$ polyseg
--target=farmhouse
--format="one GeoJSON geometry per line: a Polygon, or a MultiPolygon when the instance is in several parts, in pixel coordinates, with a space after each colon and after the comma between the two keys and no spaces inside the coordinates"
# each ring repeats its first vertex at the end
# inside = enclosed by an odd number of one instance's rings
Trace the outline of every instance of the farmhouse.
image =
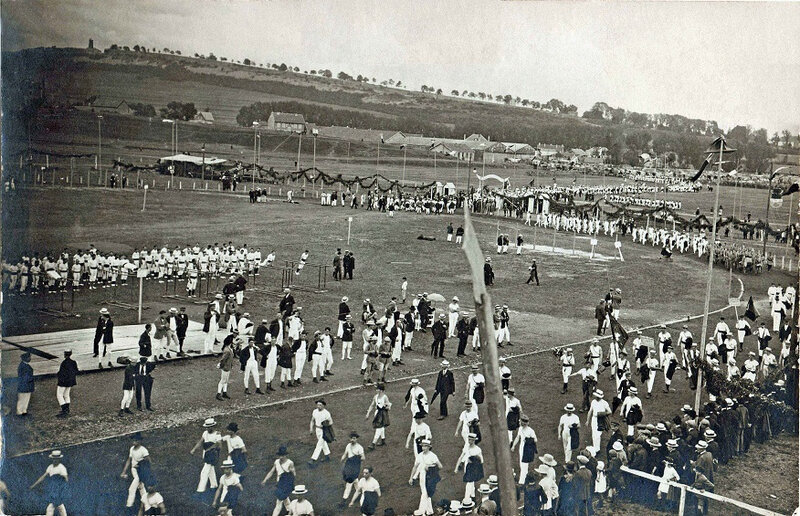
{"type": "Polygon", "coordinates": [[[419,143],[411,143],[423,138],[422,134],[409,133],[405,133],[401,131],[397,131],[383,142],[388,144],[405,145],[416,145],[419,143]]]}
{"type": "Polygon", "coordinates": [[[539,153],[542,157],[546,157],[553,156],[559,154],[563,154],[565,149],[563,145],[549,144],[543,144],[539,143],[537,146],[539,153]]]}
{"type": "Polygon", "coordinates": [[[199,111],[193,119],[194,122],[204,124],[214,124],[214,117],[210,111],[199,111]]]}
{"type": "Polygon", "coordinates": [[[116,112],[120,114],[129,115],[133,114],[133,111],[125,100],[119,101],[112,100],[106,97],[97,97],[97,98],[87,104],[92,108],[93,111],[116,112]]]}
{"type": "Polygon", "coordinates": [[[304,133],[306,130],[306,123],[302,114],[273,112],[269,116],[267,123],[267,128],[273,130],[291,132],[304,133]]]}
{"type": "Polygon", "coordinates": [[[475,151],[468,146],[462,143],[441,142],[434,144],[430,151],[455,157],[461,160],[468,161],[474,160],[475,155],[475,151]]]}

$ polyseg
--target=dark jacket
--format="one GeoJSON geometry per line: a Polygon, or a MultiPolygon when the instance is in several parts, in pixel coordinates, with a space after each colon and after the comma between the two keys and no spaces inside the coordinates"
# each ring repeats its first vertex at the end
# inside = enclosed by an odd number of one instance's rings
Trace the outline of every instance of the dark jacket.
{"type": "Polygon", "coordinates": [[[436,384],[435,391],[442,395],[449,395],[455,393],[455,385],[454,376],[451,370],[447,370],[446,372],[442,371],[439,371],[436,384]]]}
{"type": "Polygon", "coordinates": [[[28,362],[21,361],[18,367],[17,377],[18,375],[17,392],[22,393],[30,393],[34,392],[34,376],[33,369],[28,362]]]}
{"type": "Polygon", "coordinates": [[[591,471],[585,467],[580,467],[576,472],[574,477],[575,487],[575,493],[576,499],[580,501],[591,500],[594,488],[594,484],[591,471]]]}
{"type": "Polygon", "coordinates": [[[180,313],[176,317],[176,334],[179,339],[185,338],[188,327],[189,322],[188,315],[180,313]]]}
{"type": "Polygon", "coordinates": [[[274,338],[277,338],[280,332],[282,322],[278,319],[275,319],[269,323],[269,331],[270,335],[274,338]]]}
{"type": "Polygon", "coordinates": [[[350,314],[350,309],[346,302],[342,302],[339,305],[338,321],[345,321],[346,319],[346,315],[350,314]]]}
{"type": "Polygon", "coordinates": [[[263,345],[266,341],[266,336],[268,332],[268,329],[266,325],[262,323],[256,329],[254,335],[254,341],[257,346],[263,345]]]}
{"type": "Polygon", "coordinates": [[[279,306],[280,311],[283,312],[291,311],[294,307],[295,301],[292,295],[288,294],[281,299],[279,306]]]}
{"type": "Polygon", "coordinates": [[[432,332],[434,339],[439,340],[445,340],[447,336],[447,328],[444,323],[440,321],[436,321],[432,327],[432,332]]]}
{"type": "Polygon", "coordinates": [[[62,387],[71,387],[76,385],[76,379],[78,371],[77,362],[68,357],[61,362],[57,377],[57,386],[62,387]]]}
{"type": "Polygon", "coordinates": [[[113,330],[114,322],[109,318],[105,319],[102,315],[98,320],[95,336],[95,342],[100,342],[102,338],[103,344],[113,344],[113,330]]]}
{"type": "Polygon", "coordinates": [[[294,354],[294,352],[291,347],[286,343],[278,349],[278,358],[277,362],[279,367],[291,369],[292,367],[292,361],[294,354]]]}
{"type": "Polygon", "coordinates": [[[130,363],[125,367],[124,372],[123,384],[122,389],[125,390],[130,390],[134,388],[135,384],[135,376],[137,375],[139,363],[130,363]]]}
{"type": "Polygon", "coordinates": [[[150,335],[146,331],[141,334],[139,341],[139,355],[149,357],[152,355],[152,344],[150,335]]]}
{"type": "Polygon", "coordinates": [[[245,276],[239,275],[236,279],[234,283],[236,290],[236,292],[243,291],[245,290],[247,282],[247,279],[243,277],[245,276]]]}

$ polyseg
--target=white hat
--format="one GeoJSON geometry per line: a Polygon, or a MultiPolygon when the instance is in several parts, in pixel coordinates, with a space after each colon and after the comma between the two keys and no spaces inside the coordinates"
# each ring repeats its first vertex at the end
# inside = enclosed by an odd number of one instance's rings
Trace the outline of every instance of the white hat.
{"type": "Polygon", "coordinates": [[[536,468],[534,470],[535,472],[546,475],[549,474],[550,470],[551,469],[546,466],[547,465],[541,464],[536,468]]]}
{"type": "Polygon", "coordinates": [[[104,307],[100,309],[99,313],[102,314],[109,314],[108,308],[104,307]]]}
{"type": "Polygon", "coordinates": [[[450,365],[449,361],[445,360],[444,359],[441,363],[441,367],[442,366],[446,367],[450,365]]]}
{"type": "Polygon", "coordinates": [[[604,395],[604,394],[602,390],[597,389],[594,393],[594,396],[598,398],[602,398],[604,395]]]}
{"type": "Polygon", "coordinates": [[[223,299],[223,295],[220,293],[219,293],[215,295],[215,298],[218,299],[223,299]]]}
{"type": "Polygon", "coordinates": [[[342,298],[342,302],[347,302],[349,300],[347,296],[343,296],[342,298]]]}
{"type": "Polygon", "coordinates": [[[491,485],[496,485],[499,483],[497,475],[490,475],[488,478],[488,483],[491,487],[491,485]]]}
{"type": "Polygon", "coordinates": [[[569,403],[564,406],[564,410],[569,412],[573,412],[575,409],[574,405],[571,403],[569,403]]]}
{"type": "Polygon", "coordinates": [[[63,455],[61,451],[59,450],[54,450],[49,454],[49,458],[54,459],[59,459],[63,458],[63,455]]]}
{"type": "Polygon", "coordinates": [[[225,468],[232,468],[234,464],[232,459],[228,459],[224,460],[221,467],[224,469],[225,468]]]}
{"type": "Polygon", "coordinates": [[[551,454],[547,453],[540,457],[540,461],[544,464],[551,467],[555,467],[557,464],[557,462],[551,454]]]}
{"type": "Polygon", "coordinates": [[[421,445],[425,445],[430,446],[431,444],[431,440],[429,439],[423,439],[420,443],[421,445]]]}
{"type": "Polygon", "coordinates": [[[411,385],[419,385],[420,381],[418,380],[420,379],[414,378],[410,380],[411,385]]]}
{"type": "MultiPolygon", "coordinates": [[[[482,483],[478,488],[478,492],[482,494],[487,494],[491,492],[491,488],[488,484],[482,483]]],[[[488,257],[487,260],[488,262],[488,257]]]]}
{"type": "Polygon", "coordinates": [[[304,495],[308,492],[305,485],[300,484],[295,486],[292,492],[293,495],[304,495]]]}
{"type": "Polygon", "coordinates": [[[612,446],[612,449],[616,451],[622,451],[623,449],[623,445],[621,441],[615,441],[612,446]]]}
{"type": "Polygon", "coordinates": [[[204,429],[205,428],[207,428],[215,426],[217,424],[214,418],[206,418],[203,424],[204,429]]]}
{"type": "Polygon", "coordinates": [[[459,300],[460,299],[456,296],[453,296],[452,300],[458,302],[459,300]]]}

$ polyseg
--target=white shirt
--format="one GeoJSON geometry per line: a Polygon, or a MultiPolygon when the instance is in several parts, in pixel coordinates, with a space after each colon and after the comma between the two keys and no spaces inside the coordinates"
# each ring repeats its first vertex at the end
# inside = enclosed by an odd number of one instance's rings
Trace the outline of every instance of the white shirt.
{"type": "Polygon", "coordinates": [[[324,421],[333,421],[330,412],[326,409],[315,409],[312,413],[312,417],[314,421],[316,427],[321,428],[324,421]]]}
{"type": "Polygon", "coordinates": [[[610,413],[611,411],[608,402],[603,399],[599,399],[595,398],[591,403],[590,409],[592,413],[592,419],[596,420],[598,416],[598,412],[606,412],[610,413]]]}
{"type": "Polygon", "coordinates": [[[348,459],[355,456],[364,456],[364,450],[362,445],[358,443],[348,443],[346,447],[345,452],[348,459]]]}
{"type": "Polygon", "coordinates": [[[717,323],[715,330],[716,333],[722,333],[724,332],[726,334],[730,333],[730,329],[728,325],[723,321],[721,321],[717,323]]]}
{"type": "Polygon", "coordinates": [[[361,499],[361,503],[363,504],[364,498],[363,492],[377,492],[380,488],[379,482],[373,477],[367,478],[362,477],[358,481],[357,487],[362,493],[361,499]]]}
{"type": "Polygon", "coordinates": [[[289,507],[289,516],[297,516],[311,514],[313,511],[313,507],[311,503],[307,500],[301,500],[295,499],[290,502],[289,507]]]}
{"type": "Polygon", "coordinates": [[[574,424],[580,425],[580,418],[574,413],[565,413],[560,417],[559,423],[560,433],[562,437],[569,437],[569,431],[570,427],[574,424]]]}
{"type": "Polygon", "coordinates": [[[512,408],[517,407],[519,408],[521,413],[522,408],[521,407],[521,403],[519,399],[515,397],[511,398],[512,397],[505,397],[505,412],[507,416],[512,409],[512,408]]]}
{"type": "Polygon", "coordinates": [[[129,457],[131,460],[131,467],[134,468],[137,466],[140,461],[149,456],[149,452],[144,446],[140,446],[136,448],[132,446],[129,451],[129,457]]]}
{"type": "Polygon", "coordinates": [[[429,425],[423,421],[419,424],[413,421],[411,425],[411,431],[413,432],[413,436],[414,440],[423,437],[430,440],[432,437],[431,431],[429,425]]]}
{"type": "Polygon", "coordinates": [[[147,493],[143,501],[146,510],[164,503],[164,500],[161,494],[157,492],[152,493],[147,493]]]}
{"type": "Polygon", "coordinates": [[[57,465],[50,464],[46,469],[46,475],[50,476],[60,475],[67,479],[67,470],[63,463],[60,463],[57,465]]]}
{"type": "Polygon", "coordinates": [[[470,431],[470,423],[476,419],[478,419],[477,413],[472,411],[465,411],[467,410],[461,412],[459,416],[459,420],[462,424],[461,429],[462,438],[466,439],[470,431]]]}
{"type": "Polygon", "coordinates": [[[238,435],[232,436],[227,435],[222,438],[227,444],[229,453],[237,449],[241,449],[245,448],[245,446],[242,438],[238,435]]]}

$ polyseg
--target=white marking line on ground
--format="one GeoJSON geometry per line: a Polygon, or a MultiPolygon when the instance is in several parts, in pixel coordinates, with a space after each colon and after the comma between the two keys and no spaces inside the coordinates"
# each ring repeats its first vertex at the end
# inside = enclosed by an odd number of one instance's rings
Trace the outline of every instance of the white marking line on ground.
{"type": "MultiPolygon", "coordinates": [[[[327,397],[332,395],[364,388],[363,384],[358,384],[331,390],[326,392],[306,395],[283,400],[277,400],[254,406],[227,411],[215,411],[211,410],[203,417],[211,417],[218,418],[248,411],[263,409],[316,398],[317,399],[327,397]]],[[[59,446],[58,449],[64,449],[82,445],[105,441],[129,435],[138,432],[145,432],[163,429],[167,427],[160,427],[156,428],[144,428],[132,429],[126,432],[59,446]]],[[[575,347],[591,343],[594,337],[582,341],[506,356],[511,359],[520,358],[550,352],[563,347],[575,347]]],[[[392,383],[404,382],[414,378],[426,377],[438,374],[439,370],[438,370],[398,378],[386,381],[387,384],[392,383]]],[[[655,328],[662,324],[670,325],[689,320],[701,318],[702,314],[670,321],[657,323],[652,325],[638,328],[644,330],[655,328]]],[[[56,448],[47,448],[30,451],[8,456],[9,459],[48,452],[56,448]]],[[[732,307],[732,305],[726,305],[725,307],[709,312],[710,315],[722,312],[732,307]]],[[[452,372],[469,368],[473,364],[468,364],[451,368],[452,372]]],[[[740,299],[744,290],[744,285],[738,277],[741,286],[740,299]]],[[[600,340],[607,340],[611,336],[601,336],[600,340]]],[[[184,424],[190,424],[189,420],[184,424]]]]}

